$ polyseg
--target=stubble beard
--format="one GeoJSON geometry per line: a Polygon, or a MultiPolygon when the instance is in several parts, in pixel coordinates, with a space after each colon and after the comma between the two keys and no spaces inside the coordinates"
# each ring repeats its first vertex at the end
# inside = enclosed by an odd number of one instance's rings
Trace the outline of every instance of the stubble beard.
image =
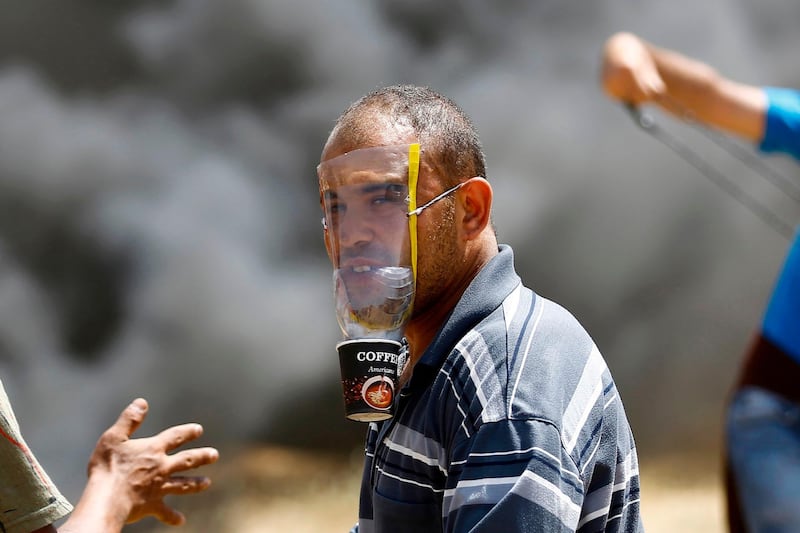
{"type": "Polygon", "coordinates": [[[453,201],[446,201],[443,212],[433,228],[428,233],[419,248],[417,283],[414,305],[413,317],[419,317],[441,302],[445,294],[451,289],[458,272],[458,264],[461,259],[461,253],[458,249],[455,226],[455,206],[453,201]]]}

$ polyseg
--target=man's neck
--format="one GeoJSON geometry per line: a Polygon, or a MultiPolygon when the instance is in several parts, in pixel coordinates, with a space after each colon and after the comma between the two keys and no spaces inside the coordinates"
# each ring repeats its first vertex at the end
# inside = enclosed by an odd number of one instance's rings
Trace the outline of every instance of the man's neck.
{"type": "Polygon", "coordinates": [[[401,386],[410,380],[413,368],[425,352],[451,311],[455,306],[463,293],[463,289],[456,295],[452,295],[448,299],[447,305],[441,300],[438,304],[415,316],[409,324],[406,330],[406,338],[408,342],[408,361],[400,377],[401,386]]]}
{"type": "Polygon", "coordinates": [[[484,253],[478,254],[471,268],[465,271],[465,275],[461,283],[456,284],[454,289],[440,295],[435,304],[415,315],[407,326],[405,334],[409,344],[409,359],[400,377],[400,384],[404,384],[410,379],[414,366],[419,360],[433,341],[437,333],[453,310],[472,281],[480,271],[498,252],[496,240],[492,246],[484,248],[484,253]]]}

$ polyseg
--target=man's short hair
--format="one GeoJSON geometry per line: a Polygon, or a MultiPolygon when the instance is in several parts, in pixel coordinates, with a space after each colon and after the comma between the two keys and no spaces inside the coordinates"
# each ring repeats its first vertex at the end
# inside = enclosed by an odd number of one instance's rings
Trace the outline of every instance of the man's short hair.
{"type": "Polygon", "coordinates": [[[449,98],[427,87],[408,85],[394,85],[370,92],[349,106],[337,120],[330,137],[344,138],[347,142],[355,144],[367,144],[371,132],[381,123],[388,125],[407,125],[415,132],[427,161],[432,164],[447,188],[462,180],[477,176],[486,177],[485,156],[476,129],[464,111],[449,98]]]}

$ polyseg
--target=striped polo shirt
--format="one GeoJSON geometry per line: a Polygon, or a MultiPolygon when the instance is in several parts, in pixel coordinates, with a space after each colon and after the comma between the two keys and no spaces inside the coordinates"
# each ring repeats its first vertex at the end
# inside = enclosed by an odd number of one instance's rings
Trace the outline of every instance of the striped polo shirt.
{"type": "Polygon", "coordinates": [[[514,269],[512,248],[502,245],[499,254],[479,272],[415,368],[412,377],[399,396],[397,415],[389,421],[370,424],[367,435],[365,463],[357,533],[426,532],[493,532],[539,531],[556,532],[643,532],[639,512],[639,484],[638,463],[633,437],[615,384],[604,361],[589,335],[568,311],[524,287],[514,269]]]}

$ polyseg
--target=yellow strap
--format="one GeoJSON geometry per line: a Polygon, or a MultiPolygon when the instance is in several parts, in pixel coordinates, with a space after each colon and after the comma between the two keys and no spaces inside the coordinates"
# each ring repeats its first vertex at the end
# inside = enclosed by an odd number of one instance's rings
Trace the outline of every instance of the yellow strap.
{"type": "MultiPolygon", "coordinates": [[[[409,202],[408,209],[410,213],[417,209],[417,200],[416,196],[419,167],[420,146],[418,143],[414,143],[409,146],[408,169],[409,202]]],[[[417,266],[417,215],[414,214],[409,217],[409,227],[411,254],[411,263],[413,276],[416,284],[417,266]]]]}

